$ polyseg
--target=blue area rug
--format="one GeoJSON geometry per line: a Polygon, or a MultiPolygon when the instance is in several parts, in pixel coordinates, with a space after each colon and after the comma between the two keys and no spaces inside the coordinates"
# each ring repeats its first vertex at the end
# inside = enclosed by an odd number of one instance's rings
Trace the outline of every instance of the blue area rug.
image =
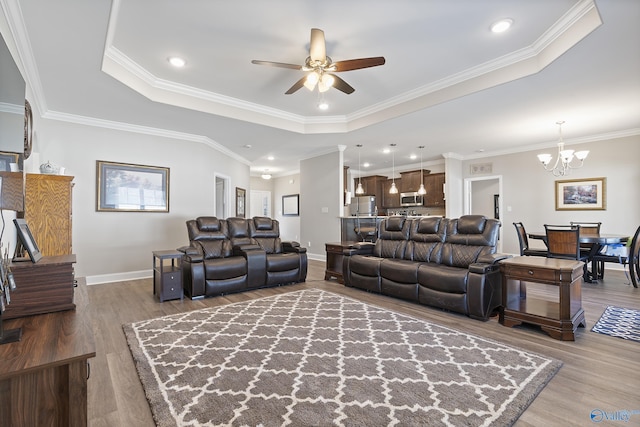
{"type": "Polygon", "coordinates": [[[640,310],[631,309],[614,306],[608,306],[598,321],[591,330],[595,332],[629,340],[640,342],[640,310]]]}

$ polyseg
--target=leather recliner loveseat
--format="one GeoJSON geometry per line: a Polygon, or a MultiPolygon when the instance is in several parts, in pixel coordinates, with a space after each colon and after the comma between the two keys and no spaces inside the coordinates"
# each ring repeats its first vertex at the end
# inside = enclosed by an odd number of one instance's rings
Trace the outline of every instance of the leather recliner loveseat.
{"type": "Polygon", "coordinates": [[[178,249],[184,253],[181,266],[183,282],[186,295],[193,299],[265,287],[306,281],[307,261],[306,248],[301,247],[297,242],[282,242],[279,236],[279,224],[277,220],[265,217],[255,217],[251,219],[237,218],[219,219],[215,217],[200,217],[186,222],[190,245],[178,249]]]}
{"type": "Polygon", "coordinates": [[[353,248],[344,251],[343,264],[343,276],[346,285],[384,294],[464,314],[476,319],[486,320],[501,306],[502,284],[498,261],[509,256],[496,253],[500,225],[499,221],[476,215],[469,215],[454,219],[435,217],[413,218],[394,216],[382,220],[379,225],[378,236],[375,244],[360,243],[353,248]]]}

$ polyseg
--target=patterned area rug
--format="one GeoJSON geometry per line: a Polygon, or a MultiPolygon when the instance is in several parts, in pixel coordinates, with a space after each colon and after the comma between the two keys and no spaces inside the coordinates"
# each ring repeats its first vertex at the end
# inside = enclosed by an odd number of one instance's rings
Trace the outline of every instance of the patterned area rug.
{"type": "Polygon", "coordinates": [[[640,342],[640,310],[631,309],[614,306],[608,306],[592,329],[593,332],[604,334],[633,341],[640,342]]]}
{"type": "Polygon", "coordinates": [[[561,362],[512,347],[436,325],[322,290],[304,290],[261,299],[200,310],[134,323],[123,327],[157,426],[204,425],[265,426],[345,426],[425,425],[432,426],[476,426],[511,425],[561,367],[561,362]]]}

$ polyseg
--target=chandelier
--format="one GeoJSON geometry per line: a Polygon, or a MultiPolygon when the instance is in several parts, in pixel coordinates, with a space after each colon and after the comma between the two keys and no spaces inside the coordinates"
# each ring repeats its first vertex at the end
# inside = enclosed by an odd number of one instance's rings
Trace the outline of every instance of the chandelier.
{"type": "Polygon", "coordinates": [[[576,152],[573,150],[565,149],[562,134],[562,124],[566,123],[563,121],[558,121],[559,131],[558,154],[555,162],[552,168],[548,168],[553,158],[551,154],[546,153],[537,155],[539,160],[542,164],[546,171],[551,172],[555,176],[564,176],[570,173],[570,169],[574,169],[582,167],[585,159],[590,151],[586,150],[576,152]],[[577,163],[572,161],[577,158],[577,163]]]}

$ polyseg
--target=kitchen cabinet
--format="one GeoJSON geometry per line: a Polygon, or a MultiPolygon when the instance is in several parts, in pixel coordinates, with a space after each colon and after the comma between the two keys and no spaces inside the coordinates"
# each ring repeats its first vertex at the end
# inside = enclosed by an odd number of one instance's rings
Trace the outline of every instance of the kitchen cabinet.
{"type": "MultiPolygon", "coordinates": [[[[382,208],[400,208],[400,192],[394,194],[390,194],[389,191],[393,182],[393,179],[386,179],[383,184],[382,189],[382,208]]],[[[401,179],[396,179],[395,182],[398,189],[401,185],[401,179]]]]}
{"type": "Polygon", "coordinates": [[[422,182],[422,177],[424,174],[425,180],[430,171],[428,170],[418,170],[414,171],[400,172],[401,178],[401,184],[399,188],[399,191],[404,193],[409,192],[417,192],[422,182]]]}
{"type": "Polygon", "coordinates": [[[435,173],[431,174],[425,175],[424,182],[425,188],[427,192],[424,198],[424,207],[445,207],[445,201],[444,187],[445,179],[445,173],[435,173]]]}
{"type": "MultiPolygon", "coordinates": [[[[361,177],[361,181],[364,191],[363,195],[367,195],[376,196],[376,203],[379,207],[382,200],[383,188],[383,184],[387,179],[387,177],[378,175],[371,176],[361,177]]],[[[356,188],[359,181],[357,177],[354,181],[354,188],[356,188]]]]}

